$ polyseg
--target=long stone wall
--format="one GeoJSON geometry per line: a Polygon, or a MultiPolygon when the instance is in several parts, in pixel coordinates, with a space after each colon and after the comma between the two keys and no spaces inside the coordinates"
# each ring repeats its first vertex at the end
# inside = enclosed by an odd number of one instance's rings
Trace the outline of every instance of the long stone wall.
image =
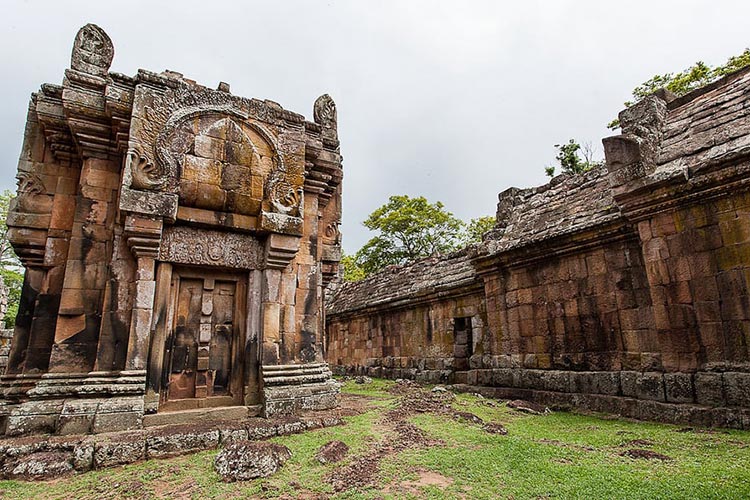
{"type": "Polygon", "coordinates": [[[327,356],[339,371],[447,382],[504,397],[523,397],[562,407],[576,406],[639,418],[750,428],[750,111],[750,71],[743,70],[679,99],[662,90],[621,113],[622,134],[604,139],[606,165],[580,175],[555,177],[546,185],[528,189],[512,188],[500,193],[495,229],[486,235],[484,242],[452,255],[427,259],[404,267],[388,269],[361,282],[339,286],[327,311],[327,356]],[[468,332],[473,344],[468,353],[463,345],[468,332]]]}

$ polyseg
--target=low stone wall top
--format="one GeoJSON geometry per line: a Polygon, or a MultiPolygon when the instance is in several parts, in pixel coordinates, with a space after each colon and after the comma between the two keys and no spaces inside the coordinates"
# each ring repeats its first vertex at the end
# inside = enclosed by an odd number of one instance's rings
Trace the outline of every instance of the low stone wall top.
{"type": "Polygon", "coordinates": [[[679,98],[668,98],[668,111],[663,128],[658,155],[656,159],[657,167],[653,175],[664,175],[676,171],[682,173],[689,169],[710,166],[718,161],[724,161],[728,154],[737,155],[745,153],[750,146],[750,109],[747,105],[748,95],[750,88],[750,68],[746,68],[679,98]]]}
{"type": "Polygon", "coordinates": [[[343,283],[336,291],[327,303],[327,313],[331,315],[354,311],[374,306],[389,304],[403,300],[411,300],[434,293],[473,284],[476,279],[475,272],[470,260],[477,248],[471,246],[456,252],[443,256],[430,257],[402,266],[391,266],[361,281],[343,283]]]}
{"type": "Polygon", "coordinates": [[[526,189],[510,188],[500,193],[496,217],[497,221],[496,229],[486,235],[485,240],[489,253],[499,253],[510,250],[535,245],[542,241],[574,233],[612,222],[621,218],[621,213],[614,201],[607,179],[607,169],[603,166],[599,166],[581,175],[561,174],[542,186],[526,189]]]}

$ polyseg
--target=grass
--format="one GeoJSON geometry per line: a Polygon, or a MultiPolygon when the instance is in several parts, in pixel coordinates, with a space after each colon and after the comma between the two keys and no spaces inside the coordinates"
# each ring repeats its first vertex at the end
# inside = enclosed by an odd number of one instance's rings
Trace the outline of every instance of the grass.
{"type": "Polygon", "coordinates": [[[459,422],[440,415],[420,413],[409,420],[442,444],[389,455],[381,462],[376,486],[335,494],[324,478],[332,469],[346,465],[352,458],[338,464],[321,465],[312,458],[324,443],[337,438],[350,446],[349,458],[367,453],[375,442],[388,438],[388,430],[379,421],[384,411],[395,406],[397,398],[385,392],[391,382],[376,380],[371,385],[346,384],[344,392],[372,399],[367,412],[346,419],[346,425],[273,439],[291,449],[292,457],[277,474],[270,478],[242,483],[223,483],[212,469],[216,450],[163,460],[155,460],[82,474],[43,483],[0,481],[0,498],[232,498],[236,497],[293,498],[302,495],[306,498],[575,498],[750,498],[750,432],[719,430],[680,431],[678,426],[636,422],[568,413],[556,413],[541,416],[521,414],[500,403],[469,395],[456,396],[455,409],[472,413],[489,422],[503,423],[509,435],[488,434],[478,425],[459,422]],[[646,449],[668,456],[670,460],[635,459],[620,455],[629,448],[646,449]]]}

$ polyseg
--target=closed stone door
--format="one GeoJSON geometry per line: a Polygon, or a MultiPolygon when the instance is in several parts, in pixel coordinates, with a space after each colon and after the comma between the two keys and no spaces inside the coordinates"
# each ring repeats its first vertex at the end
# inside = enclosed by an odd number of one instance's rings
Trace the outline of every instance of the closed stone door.
{"type": "Polygon", "coordinates": [[[167,400],[168,409],[184,409],[230,405],[241,399],[241,383],[234,382],[241,379],[242,366],[234,366],[233,359],[238,346],[240,329],[237,321],[238,293],[236,281],[181,275],[173,281],[174,313],[171,346],[168,353],[169,366],[167,400]]]}

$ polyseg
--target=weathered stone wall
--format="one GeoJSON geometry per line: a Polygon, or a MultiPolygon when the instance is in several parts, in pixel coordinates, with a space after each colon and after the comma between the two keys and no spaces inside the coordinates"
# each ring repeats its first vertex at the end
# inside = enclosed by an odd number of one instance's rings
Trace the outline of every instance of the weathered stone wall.
{"type": "Polygon", "coordinates": [[[377,282],[370,280],[344,285],[348,292],[329,309],[327,318],[328,340],[328,359],[332,364],[357,371],[368,370],[376,376],[421,378],[434,381],[446,380],[457,365],[466,370],[471,362],[479,366],[482,355],[491,351],[490,337],[485,334],[487,318],[481,285],[475,281],[468,250],[444,258],[437,257],[426,259],[406,268],[392,267],[380,274],[377,282]],[[463,345],[457,348],[455,341],[456,321],[463,322],[464,331],[471,329],[471,336],[466,336],[463,345]],[[364,309],[337,314],[338,308],[348,308],[357,303],[368,305],[364,309]],[[394,305],[381,310],[380,304],[394,305]],[[444,290],[450,290],[449,296],[445,297],[444,290]],[[396,299],[402,306],[393,304],[396,299]]]}
{"type": "Polygon", "coordinates": [[[482,349],[476,352],[468,366],[458,366],[449,346],[459,337],[456,329],[442,339],[443,360],[431,362],[446,369],[440,379],[498,396],[529,398],[562,407],[576,406],[641,418],[750,428],[750,241],[750,114],[747,107],[750,71],[743,70],[679,99],[661,91],[621,113],[622,135],[604,139],[606,165],[577,176],[560,175],[544,186],[520,190],[513,187],[500,194],[495,229],[486,235],[484,242],[457,254],[384,271],[357,284],[342,284],[328,309],[328,346],[338,370],[438,381],[416,358],[389,359],[382,348],[388,337],[398,336],[401,352],[421,353],[426,347],[423,322],[413,322],[433,310],[445,321],[460,314],[450,305],[475,289],[470,305],[483,312],[482,349]],[[425,267],[462,270],[461,280],[451,280],[445,272],[435,273],[433,303],[426,307],[418,293],[425,267]]]}
{"type": "MultiPolygon", "coordinates": [[[[358,315],[349,320],[329,320],[328,330],[331,340],[328,346],[329,362],[340,367],[350,367],[356,371],[367,369],[370,374],[377,377],[398,378],[415,378],[435,382],[448,380],[455,367],[454,346],[455,318],[469,318],[472,324],[473,337],[470,351],[481,358],[482,353],[488,350],[486,343],[488,339],[481,334],[486,323],[483,297],[477,293],[419,304],[412,307],[370,315],[358,315]]],[[[466,363],[470,362],[470,357],[466,356],[466,363]]]]}

